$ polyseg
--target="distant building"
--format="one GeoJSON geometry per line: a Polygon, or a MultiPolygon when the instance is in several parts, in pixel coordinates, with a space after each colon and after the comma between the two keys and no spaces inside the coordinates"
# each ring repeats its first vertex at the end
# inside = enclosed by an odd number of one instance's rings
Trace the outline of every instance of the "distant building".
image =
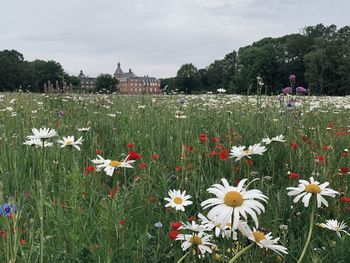
{"type": "Polygon", "coordinates": [[[154,77],[149,77],[148,75],[143,77],[139,77],[134,74],[130,68],[128,72],[123,72],[120,65],[118,61],[116,72],[115,70],[114,76],[119,82],[118,87],[118,91],[123,94],[157,94],[161,93],[160,86],[160,80],[158,80],[154,77]]]}
{"type": "Polygon", "coordinates": [[[81,82],[81,88],[88,90],[94,89],[96,85],[96,78],[87,76],[86,77],[81,69],[79,76],[78,74],[78,77],[81,82]]]}

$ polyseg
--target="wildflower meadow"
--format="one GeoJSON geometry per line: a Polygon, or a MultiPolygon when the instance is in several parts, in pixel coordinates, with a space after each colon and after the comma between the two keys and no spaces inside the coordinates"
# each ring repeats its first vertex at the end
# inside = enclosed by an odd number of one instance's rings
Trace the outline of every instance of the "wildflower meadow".
{"type": "Polygon", "coordinates": [[[350,262],[350,191],[349,187],[350,97],[312,97],[299,87],[298,95],[291,95],[287,88],[281,96],[242,96],[225,94],[185,95],[132,96],[92,94],[63,94],[1,93],[0,99],[0,262],[211,262],[337,262],[350,262]]]}

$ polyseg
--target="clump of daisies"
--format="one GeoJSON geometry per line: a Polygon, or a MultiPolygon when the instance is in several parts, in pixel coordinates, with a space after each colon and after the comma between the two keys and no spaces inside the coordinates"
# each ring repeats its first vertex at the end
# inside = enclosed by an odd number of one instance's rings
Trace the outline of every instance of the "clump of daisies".
{"type": "Polygon", "coordinates": [[[231,149],[230,154],[230,158],[235,158],[236,161],[238,161],[245,157],[250,158],[251,158],[252,155],[263,155],[263,153],[268,149],[264,146],[263,146],[259,143],[248,147],[247,149],[246,146],[233,146],[231,149]]]}
{"type": "Polygon", "coordinates": [[[38,147],[49,147],[53,146],[53,144],[47,141],[49,139],[53,137],[57,136],[57,134],[56,130],[48,128],[38,128],[40,129],[33,128],[32,131],[32,135],[27,136],[27,140],[22,144],[38,147]]]}
{"type": "Polygon", "coordinates": [[[284,136],[283,135],[280,135],[270,138],[267,136],[267,137],[262,139],[262,143],[265,143],[263,144],[268,145],[272,143],[273,142],[282,142],[282,143],[286,141],[284,136]]]}

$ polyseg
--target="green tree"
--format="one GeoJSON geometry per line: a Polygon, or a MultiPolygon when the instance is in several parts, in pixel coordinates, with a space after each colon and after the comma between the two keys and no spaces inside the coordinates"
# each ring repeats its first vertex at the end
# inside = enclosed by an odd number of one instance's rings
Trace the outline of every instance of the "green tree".
{"type": "Polygon", "coordinates": [[[118,83],[118,80],[113,77],[109,74],[101,74],[97,77],[96,82],[96,84],[95,91],[99,92],[103,91],[112,93],[112,92],[116,91],[116,87],[118,83]]]}
{"type": "Polygon", "coordinates": [[[176,84],[180,91],[182,91],[188,94],[189,93],[193,93],[193,92],[201,90],[201,85],[198,70],[191,62],[190,64],[186,64],[181,66],[177,73],[176,80],[176,84]]]}

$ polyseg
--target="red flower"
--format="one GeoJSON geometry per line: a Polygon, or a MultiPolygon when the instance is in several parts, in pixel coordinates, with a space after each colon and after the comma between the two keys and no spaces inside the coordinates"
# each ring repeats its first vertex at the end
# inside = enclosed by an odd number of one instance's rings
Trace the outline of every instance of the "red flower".
{"type": "Polygon", "coordinates": [[[246,163],[248,166],[252,166],[253,164],[253,160],[249,159],[248,160],[247,158],[246,163]]]}
{"type": "Polygon", "coordinates": [[[220,159],[224,161],[229,159],[229,150],[227,149],[223,149],[219,154],[220,159]]]}
{"type": "Polygon", "coordinates": [[[316,158],[316,162],[320,164],[324,164],[326,160],[326,157],[322,155],[321,156],[317,156],[316,158]]]}
{"type": "Polygon", "coordinates": [[[139,164],[139,168],[142,169],[146,169],[148,167],[147,163],[143,162],[139,164]]]}
{"type": "Polygon", "coordinates": [[[218,153],[212,150],[209,152],[210,156],[214,156],[218,155],[218,153]]]}
{"type": "Polygon", "coordinates": [[[188,220],[189,222],[196,221],[196,217],[194,216],[190,216],[188,220]]]}
{"type": "Polygon", "coordinates": [[[125,220],[121,220],[117,222],[119,223],[117,224],[121,225],[125,225],[126,224],[125,220]]]}
{"type": "Polygon", "coordinates": [[[128,155],[128,160],[136,160],[141,158],[142,157],[141,154],[138,153],[134,151],[132,151],[128,153],[129,157],[128,155]]]}
{"type": "Polygon", "coordinates": [[[191,154],[194,150],[194,147],[193,146],[185,145],[184,146],[191,154]]]}
{"type": "Polygon", "coordinates": [[[91,174],[95,169],[96,168],[92,165],[90,165],[85,167],[84,168],[84,174],[91,174]]]}
{"type": "Polygon", "coordinates": [[[182,227],[182,223],[177,221],[178,222],[173,222],[171,225],[172,230],[177,230],[181,225],[182,227]]]}
{"type": "Polygon", "coordinates": [[[203,142],[208,140],[208,138],[206,134],[204,133],[203,132],[200,136],[200,141],[203,142]]]}
{"type": "Polygon", "coordinates": [[[291,149],[296,150],[298,148],[298,144],[296,143],[291,143],[290,145],[291,149]]]}
{"type": "Polygon", "coordinates": [[[118,187],[116,184],[109,192],[108,197],[113,198],[114,198],[115,194],[116,195],[118,191],[118,187]]]}
{"type": "Polygon", "coordinates": [[[340,201],[346,203],[350,203],[350,197],[342,197],[341,196],[340,201]]]}
{"type": "Polygon", "coordinates": [[[334,128],[334,124],[332,122],[327,124],[327,129],[333,129],[334,128]]]}
{"type": "Polygon", "coordinates": [[[20,244],[22,245],[26,245],[27,243],[26,239],[20,239],[20,244]]]}
{"type": "Polygon", "coordinates": [[[344,167],[342,169],[341,167],[338,171],[343,174],[347,174],[349,171],[349,169],[344,167]]]}
{"type": "Polygon", "coordinates": [[[323,150],[330,150],[331,149],[331,145],[327,145],[329,146],[325,146],[324,145],[323,150]]]}
{"type": "Polygon", "coordinates": [[[222,149],[224,145],[222,144],[217,144],[215,147],[215,149],[222,149]]]}
{"type": "Polygon", "coordinates": [[[99,149],[96,149],[96,155],[101,155],[103,151],[99,149]]]}
{"type": "Polygon", "coordinates": [[[158,154],[152,154],[151,158],[155,160],[158,160],[160,157],[160,155],[158,154]]]}
{"type": "Polygon", "coordinates": [[[288,178],[291,179],[299,179],[300,178],[300,174],[295,172],[291,172],[291,174],[290,172],[288,178]]]}
{"type": "Polygon", "coordinates": [[[169,232],[169,236],[171,240],[175,240],[180,233],[180,232],[176,230],[173,230],[169,232]]]}
{"type": "Polygon", "coordinates": [[[220,141],[220,138],[218,137],[214,137],[213,139],[213,143],[214,142],[216,143],[220,141]]]}
{"type": "Polygon", "coordinates": [[[183,169],[183,167],[181,166],[176,166],[175,169],[177,172],[181,172],[183,169]]]}
{"type": "Polygon", "coordinates": [[[128,143],[127,146],[127,148],[132,149],[134,146],[134,144],[132,143],[128,143]]]}

